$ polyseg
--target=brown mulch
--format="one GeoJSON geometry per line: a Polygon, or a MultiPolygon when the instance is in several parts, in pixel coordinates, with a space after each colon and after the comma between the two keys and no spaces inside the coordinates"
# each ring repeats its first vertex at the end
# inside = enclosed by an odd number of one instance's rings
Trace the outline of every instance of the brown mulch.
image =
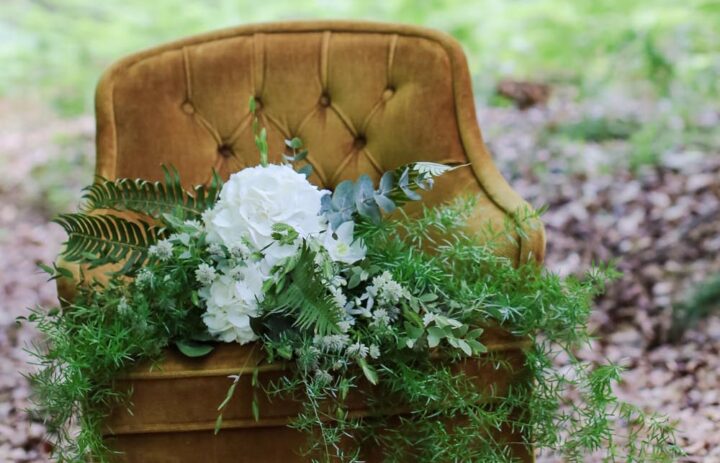
{"type": "MultiPolygon", "coordinates": [[[[593,144],[576,141],[547,141],[548,129],[604,109],[572,102],[559,96],[547,104],[527,109],[485,109],[479,115],[484,134],[500,166],[515,189],[533,204],[550,206],[544,217],[548,235],[547,267],[563,274],[583,272],[594,260],[616,259],[624,275],[599,302],[593,321],[599,335],[595,352],[583,354],[589,358],[608,358],[627,366],[625,381],[618,390],[623,399],[678,420],[682,447],[688,452],[687,462],[720,462],[720,317],[711,316],[685,334],[677,344],[667,343],[673,305],[684,299],[694,285],[720,269],[720,166],[718,146],[704,151],[676,148],[665,153],[658,165],[633,173],[622,165],[630,147],[622,139],[593,144]]],[[[58,227],[48,223],[47,192],[31,181],[38,167],[55,161],[67,152],[57,148],[57,137],[74,140],[77,150],[92,153],[93,118],[59,121],[39,106],[19,108],[0,103],[0,197],[0,413],[0,461],[17,462],[46,461],[42,426],[31,422],[24,410],[28,405],[29,388],[19,372],[28,370],[25,346],[36,337],[32,328],[14,322],[29,306],[54,304],[55,288],[36,270],[35,262],[51,262],[64,236],[58,227]]],[[[67,171],[68,180],[62,187],[76,192],[91,179],[90,169],[67,171]]],[[[640,104],[621,108],[622,116],[636,113],[640,120],[654,108],[640,104]]]]}
{"type": "MultiPolygon", "coordinates": [[[[674,306],[687,299],[696,285],[710,276],[720,274],[720,145],[703,152],[682,148],[665,152],[657,166],[641,168],[635,173],[623,165],[630,147],[621,141],[613,140],[600,144],[555,144],[543,142],[543,130],[577,120],[579,113],[593,113],[595,108],[584,108],[560,102],[556,106],[535,108],[520,114],[515,110],[489,109],[480,113],[480,122],[498,163],[515,189],[535,206],[549,206],[543,217],[547,233],[547,267],[562,274],[580,274],[594,262],[614,261],[624,275],[598,300],[593,322],[598,338],[593,351],[582,353],[590,361],[608,359],[627,368],[623,383],[617,392],[622,399],[670,417],[678,423],[680,444],[688,454],[687,462],[720,462],[720,310],[688,331],[674,344],[668,342],[674,306]],[[545,167],[539,174],[536,169],[539,163],[545,167]]],[[[619,118],[648,108],[624,108],[619,118]]],[[[718,113],[712,123],[720,121],[718,113]]]]}

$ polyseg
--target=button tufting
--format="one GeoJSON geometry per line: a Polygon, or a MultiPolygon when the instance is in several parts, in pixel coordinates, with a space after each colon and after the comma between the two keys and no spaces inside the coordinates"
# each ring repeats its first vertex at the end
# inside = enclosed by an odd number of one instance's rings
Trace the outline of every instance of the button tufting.
{"type": "Polygon", "coordinates": [[[218,147],[218,153],[223,157],[227,158],[233,156],[234,154],[232,147],[228,144],[223,144],[218,147]]]}
{"type": "Polygon", "coordinates": [[[357,151],[361,150],[366,146],[367,142],[366,138],[364,136],[360,135],[356,137],[354,141],[353,146],[357,151]]]}
{"type": "Polygon", "coordinates": [[[254,96],[255,104],[256,109],[262,109],[263,105],[261,98],[258,96],[254,96]]]}
{"type": "Polygon", "coordinates": [[[181,109],[186,113],[189,114],[193,114],[195,111],[195,109],[191,102],[187,101],[181,105],[181,109]]]}
{"type": "Polygon", "coordinates": [[[330,106],[330,98],[328,94],[327,93],[323,93],[320,98],[319,101],[320,105],[324,107],[326,107],[330,106]]]}
{"type": "Polygon", "coordinates": [[[388,100],[393,96],[395,92],[395,88],[389,85],[383,93],[382,97],[384,100],[388,100]]]}

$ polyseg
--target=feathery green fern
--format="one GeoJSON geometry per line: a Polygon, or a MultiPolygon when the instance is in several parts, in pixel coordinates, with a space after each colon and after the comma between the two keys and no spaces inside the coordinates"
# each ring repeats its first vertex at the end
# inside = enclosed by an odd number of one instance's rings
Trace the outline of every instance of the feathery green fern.
{"type": "Polygon", "coordinates": [[[290,278],[285,278],[280,281],[289,281],[288,285],[282,286],[275,285],[267,294],[263,304],[268,310],[270,314],[292,314],[295,319],[293,325],[300,330],[314,332],[321,335],[325,335],[339,332],[340,312],[336,303],[323,284],[316,280],[320,279],[314,270],[314,253],[305,247],[300,254],[296,264],[289,273],[290,278]]]}
{"type": "Polygon", "coordinates": [[[141,220],[136,222],[113,215],[91,215],[83,213],[60,214],[54,221],[64,228],[68,236],[63,256],[67,261],[89,263],[91,268],[111,263],[125,261],[120,273],[126,273],[139,267],[147,260],[148,252],[148,247],[158,240],[158,229],[141,220]]]}
{"type": "Polygon", "coordinates": [[[205,210],[212,207],[216,202],[222,187],[222,181],[217,173],[213,172],[212,180],[209,186],[202,185],[196,186],[192,192],[185,191],[182,186],[179,175],[176,169],[162,166],[165,178],[164,182],[151,182],[140,179],[120,179],[114,180],[100,179],[86,189],[84,210],[88,212],[98,209],[110,209],[122,211],[131,211],[158,218],[163,214],[178,210],[182,211],[188,218],[197,217],[205,210]]]}

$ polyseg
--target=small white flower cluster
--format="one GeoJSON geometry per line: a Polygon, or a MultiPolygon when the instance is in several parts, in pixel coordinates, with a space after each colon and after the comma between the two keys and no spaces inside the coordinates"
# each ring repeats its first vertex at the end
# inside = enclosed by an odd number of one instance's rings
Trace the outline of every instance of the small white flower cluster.
{"type": "MultiPolygon", "coordinates": [[[[369,357],[373,359],[378,359],[381,354],[379,346],[373,343],[368,346],[362,342],[358,341],[351,343],[350,337],[346,334],[333,334],[335,335],[317,336],[313,339],[313,345],[310,349],[314,351],[323,354],[333,355],[335,359],[330,367],[331,370],[336,371],[347,368],[352,362],[369,357]]],[[[331,374],[319,367],[317,361],[310,366],[315,369],[316,379],[323,383],[330,383],[333,378],[331,374]]]]}
{"type": "Polygon", "coordinates": [[[170,259],[173,255],[173,245],[169,239],[165,239],[159,241],[155,244],[149,247],[148,251],[149,255],[158,259],[162,261],[166,261],[170,259]]]}
{"type": "Polygon", "coordinates": [[[353,316],[371,320],[370,325],[376,327],[384,327],[388,326],[397,320],[400,313],[399,304],[402,300],[407,300],[410,296],[409,292],[401,285],[394,280],[391,273],[386,271],[381,274],[374,277],[370,285],[368,285],[365,291],[361,296],[357,297],[350,303],[346,305],[346,309],[347,313],[353,316]]]}
{"type": "Polygon", "coordinates": [[[376,300],[380,306],[391,306],[398,303],[402,299],[409,297],[407,290],[394,280],[390,272],[386,271],[373,279],[372,285],[368,287],[367,291],[370,296],[376,300]]]}

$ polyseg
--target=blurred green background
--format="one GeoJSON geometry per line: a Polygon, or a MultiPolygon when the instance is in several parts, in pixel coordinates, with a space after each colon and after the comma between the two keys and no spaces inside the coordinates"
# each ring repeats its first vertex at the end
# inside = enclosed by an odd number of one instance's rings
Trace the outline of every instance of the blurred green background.
{"type": "Polygon", "coordinates": [[[668,98],[679,103],[686,117],[691,117],[696,107],[718,103],[720,64],[720,2],[708,0],[605,0],[601,1],[533,0],[278,0],[262,2],[241,0],[3,0],[0,9],[0,58],[1,66],[0,95],[12,95],[21,92],[40,92],[61,115],[74,115],[90,111],[93,87],[102,69],[114,60],[130,52],[190,34],[247,22],[311,18],[369,19],[413,23],[444,30],[459,39],[467,50],[478,97],[489,102],[496,80],[502,76],[539,79],[547,82],[577,85],[583,95],[600,95],[611,90],[651,98],[668,98]]]}

